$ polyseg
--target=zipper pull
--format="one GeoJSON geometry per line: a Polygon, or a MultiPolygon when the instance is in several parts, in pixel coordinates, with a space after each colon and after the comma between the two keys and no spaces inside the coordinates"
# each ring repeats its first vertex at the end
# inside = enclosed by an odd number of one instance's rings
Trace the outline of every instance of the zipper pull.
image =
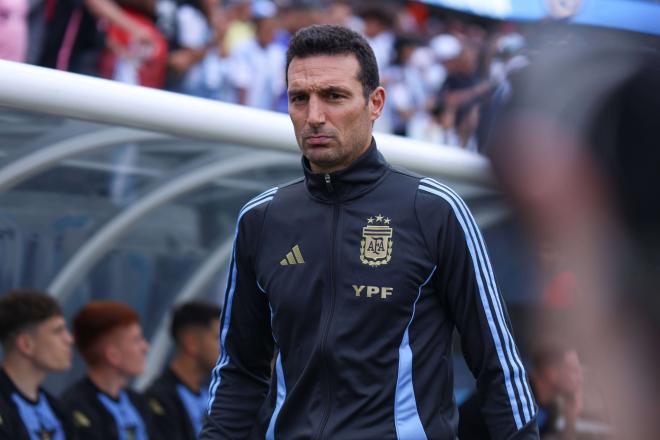
{"type": "Polygon", "coordinates": [[[331,178],[330,174],[325,174],[324,178],[325,180],[326,188],[331,194],[334,190],[334,189],[332,185],[331,178]]]}

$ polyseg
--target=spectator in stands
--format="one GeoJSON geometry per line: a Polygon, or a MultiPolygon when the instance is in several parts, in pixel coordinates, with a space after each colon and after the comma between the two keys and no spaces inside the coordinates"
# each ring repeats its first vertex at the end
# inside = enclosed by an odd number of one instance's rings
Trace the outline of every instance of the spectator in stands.
{"type": "Polygon", "coordinates": [[[143,372],[148,344],[143,337],[138,314],[130,307],[122,303],[110,301],[97,301],[88,304],[81,309],[74,318],[73,327],[76,344],[88,368],[86,377],[69,388],[63,395],[63,402],[73,418],[79,438],[93,440],[123,440],[127,439],[146,440],[159,438],[156,433],[151,414],[144,399],[140,396],[127,388],[130,380],[143,372]]]}
{"type": "MultiPolygon", "coordinates": [[[[480,78],[477,71],[478,65],[478,54],[479,48],[468,42],[459,40],[455,37],[450,35],[441,35],[433,39],[431,43],[446,69],[447,75],[436,99],[444,101],[447,107],[455,109],[459,112],[463,111],[469,117],[466,122],[471,122],[478,117],[478,109],[475,110],[474,105],[489,97],[497,83],[492,79],[484,79],[480,78]]],[[[461,145],[467,147],[467,140],[462,138],[461,145]]],[[[464,131],[457,125],[459,131],[464,131]]]]}
{"type": "Polygon", "coordinates": [[[320,0],[280,0],[276,2],[278,9],[278,19],[280,27],[277,33],[276,38],[279,43],[286,46],[293,35],[299,30],[305,27],[330,19],[329,12],[320,11],[320,0]]]}
{"type": "Polygon", "coordinates": [[[208,73],[205,61],[207,56],[217,57],[219,63],[226,59],[224,52],[220,43],[224,37],[229,23],[225,13],[220,9],[218,0],[187,0],[180,3],[176,11],[176,29],[175,38],[170,41],[170,50],[168,60],[169,73],[168,78],[168,88],[187,94],[208,98],[215,97],[213,92],[220,87],[222,80],[222,66],[213,72],[214,87],[210,87],[208,81],[208,73]]]}
{"type": "Polygon", "coordinates": [[[464,104],[456,110],[455,127],[458,138],[458,146],[472,152],[478,152],[476,132],[479,125],[480,105],[475,101],[464,104]]]}
{"type": "Polygon", "coordinates": [[[427,142],[438,144],[445,146],[460,146],[460,141],[458,135],[455,129],[455,111],[447,107],[443,101],[439,101],[432,109],[427,118],[418,118],[410,123],[408,135],[412,138],[427,142]]]}
{"type": "Polygon", "coordinates": [[[46,30],[39,64],[48,67],[96,76],[100,76],[100,58],[106,46],[106,35],[103,27],[98,23],[106,22],[122,31],[127,38],[127,45],[147,51],[154,47],[159,34],[153,20],[155,9],[154,0],[123,0],[117,4],[111,0],[86,0],[82,2],[74,2],[58,1],[46,14],[46,30]]]}
{"type": "MultiPolygon", "coordinates": [[[[538,423],[541,439],[576,440],[576,422],[582,410],[582,367],[576,350],[562,345],[554,341],[547,340],[542,342],[532,350],[532,364],[530,381],[538,407],[538,423]]],[[[459,439],[464,440],[489,440],[490,436],[480,413],[480,399],[477,393],[473,393],[459,408],[459,439]]]]}
{"type": "Polygon", "coordinates": [[[231,55],[237,47],[241,45],[255,36],[255,32],[253,24],[251,20],[253,0],[227,0],[225,4],[229,22],[230,22],[223,41],[225,53],[231,55]]]}
{"type": "Polygon", "coordinates": [[[371,3],[364,7],[359,14],[364,23],[363,32],[375,55],[381,76],[385,70],[390,64],[392,60],[394,50],[395,36],[396,17],[393,11],[388,6],[381,3],[371,3]]]}
{"type": "Polygon", "coordinates": [[[28,27],[27,23],[28,7],[28,0],[0,0],[0,59],[20,62],[24,62],[27,54],[28,38],[28,27]]]}
{"type": "Polygon", "coordinates": [[[426,106],[427,98],[422,76],[420,70],[411,62],[414,51],[422,44],[415,36],[397,36],[394,46],[394,57],[390,66],[385,69],[383,81],[389,99],[386,104],[383,116],[389,119],[391,131],[395,134],[406,135],[408,129],[408,125],[412,118],[419,117],[426,114],[426,106]]]}
{"type": "Polygon", "coordinates": [[[219,8],[215,8],[209,18],[214,31],[213,45],[210,47],[201,63],[203,72],[204,84],[204,96],[208,98],[231,103],[237,103],[237,94],[231,82],[231,75],[233,66],[231,58],[223,42],[230,23],[228,14],[223,10],[219,8]]]}
{"type": "Polygon", "coordinates": [[[147,390],[150,408],[155,415],[164,438],[170,438],[180,440],[195,440],[201,430],[203,419],[208,403],[209,394],[206,385],[219,354],[218,336],[220,327],[220,308],[213,304],[202,302],[188,302],[176,307],[173,314],[170,331],[176,345],[175,354],[167,369],[163,373],[147,390]]]}
{"type": "Polygon", "coordinates": [[[0,339],[4,353],[0,375],[0,439],[13,440],[29,440],[39,438],[67,440],[73,438],[73,427],[68,417],[57,400],[42,388],[41,384],[50,372],[68,370],[71,366],[71,349],[73,338],[69,332],[57,302],[47,294],[36,290],[23,289],[11,291],[0,299],[0,339]]]}
{"type": "MultiPolygon", "coordinates": [[[[336,0],[327,5],[323,15],[325,24],[331,24],[344,26],[357,32],[362,32],[364,25],[361,19],[354,15],[354,11],[351,2],[347,0],[336,0]]],[[[313,24],[312,22],[307,25],[313,24]]]]}
{"type": "Polygon", "coordinates": [[[256,36],[237,48],[233,54],[232,81],[238,92],[238,103],[266,110],[275,110],[279,99],[285,88],[284,72],[286,47],[275,41],[275,32],[277,28],[276,14],[277,10],[275,4],[269,1],[261,1],[254,4],[252,10],[252,17],[256,32],[256,36]]]}

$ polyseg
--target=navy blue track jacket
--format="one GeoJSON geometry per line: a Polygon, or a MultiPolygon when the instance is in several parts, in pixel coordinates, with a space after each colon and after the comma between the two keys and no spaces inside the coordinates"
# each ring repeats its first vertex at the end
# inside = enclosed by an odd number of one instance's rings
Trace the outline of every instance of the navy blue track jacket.
{"type": "Polygon", "coordinates": [[[76,439],[72,421],[57,399],[40,387],[38,401],[33,401],[21,393],[2,367],[0,369],[0,440],[31,440],[35,439],[70,440],[76,439]]]}
{"type": "Polygon", "coordinates": [[[390,167],[372,141],[371,148],[346,170],[328,174],[313,174],[303,158],[305,178],[264,192],[246,204],[239,215],[221,326],[222,351],[211,380],[209,415],[200,439],[406,439],[456,439],[458,414],[453,396],[452,329],[458,328],[466,361],[477,380],[484,418],[494,439],[537,439],[536,408],[510,329],[509,319],[497,288],[482,236],[465,204],[452,190],[433,180],[390,167]],[[271,360],[276,352],[275,368],[271,378],[271,360]]]}

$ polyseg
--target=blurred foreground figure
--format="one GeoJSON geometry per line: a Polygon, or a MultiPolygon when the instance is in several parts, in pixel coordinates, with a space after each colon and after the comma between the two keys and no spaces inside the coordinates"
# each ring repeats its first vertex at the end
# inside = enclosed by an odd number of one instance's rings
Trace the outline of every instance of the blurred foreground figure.
{"type": "MultiPolygon", "coordinates": [[[[577,438],[576,424],[583,408],[582,385],[582,367],[577,351],[553,340],[542,341],[532,348],[532,368],[530,376],[530,383],[538,405],[538,414],[537,418],[541,439],[573,440],[577,438]]],[[[480,411],[479,397],[477,393],[473,393],[459,408],[460,416],[458,433],[461,440],[487,440],[491,438],[480,411]]]]}
{"type": "Polygon", "coordinates": [[[74,318],[73,327],[76,344],[88,367],[87,376],[67,390],[63,396],[63,401],[72,415],[79,438],[87,440],[145,440],[159,438],[154,435],[149,412],[145,401],[137,394],[126,388],[130,380],[143,372],[148,344],[143,337],[138,315],[133,309],[122,303],[110,301],[97,301],[88,304],[82,308],[74,318]]]}
{"type": "Polygon", "coordinates": [[[613,439],[654,439],[660,431],[660,305],[660,161],[660,62],[657,52],[641,49],[637,42],[611,41],[599,34],[598,43],[586,44],[581,48],[542,54],[519,84],[507,115],[501,121],[493,155],[495,167],[521,213],[539,242],[549,241],[555,244],[580,287],[573,311],[555,330],[576,344],[585,362],[599,376],[613,439]]]}
{"type": "Polygon", "coordinates": [[[213,304],[201,302],[190,302],[178,306],[173,313],[170,331],[176,345],[176,350],[173,358],[168,367],[156,381],[147,390],[150,408],[155,415],[158,426],[164,437],[180,440],[195,440],[200,432],[209,397],[207,383],[219,353],[218,336],[220,328],[220,307],[213,304]]]}
{"type": "Polygon", "coordinates": [[[0,299],[0,340],[4,352],[0,374],[0,439],[23,440],[43,439],[62,440],[73,439],[73,427],[57,400],[40,387],[48,373],[67,370],[71,367],[71,348],[73,339],[67,328],[57,302],[47,294],[33,290],[16,290],[8,293],[0,299]]]}

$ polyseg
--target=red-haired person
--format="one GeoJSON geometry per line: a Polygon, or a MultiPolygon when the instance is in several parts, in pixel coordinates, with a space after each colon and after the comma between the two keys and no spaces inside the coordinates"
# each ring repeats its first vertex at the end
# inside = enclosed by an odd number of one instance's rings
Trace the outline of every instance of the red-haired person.
{"type": "Polygon", "coordinates": [[[145,364],[145,356],[149,346],[143,335],[137,312],[126,304],[110,301],[97,301],[85,305],[73,319],[73,328],[76,345],[87,366],[87,375],[64,393],[63,402],[72,415],[79,437],[88,440],[147,440],[156,438],[153,428],[146,402],[141,396],[127,388],[131,379],[143,372],[145,364]]]}

